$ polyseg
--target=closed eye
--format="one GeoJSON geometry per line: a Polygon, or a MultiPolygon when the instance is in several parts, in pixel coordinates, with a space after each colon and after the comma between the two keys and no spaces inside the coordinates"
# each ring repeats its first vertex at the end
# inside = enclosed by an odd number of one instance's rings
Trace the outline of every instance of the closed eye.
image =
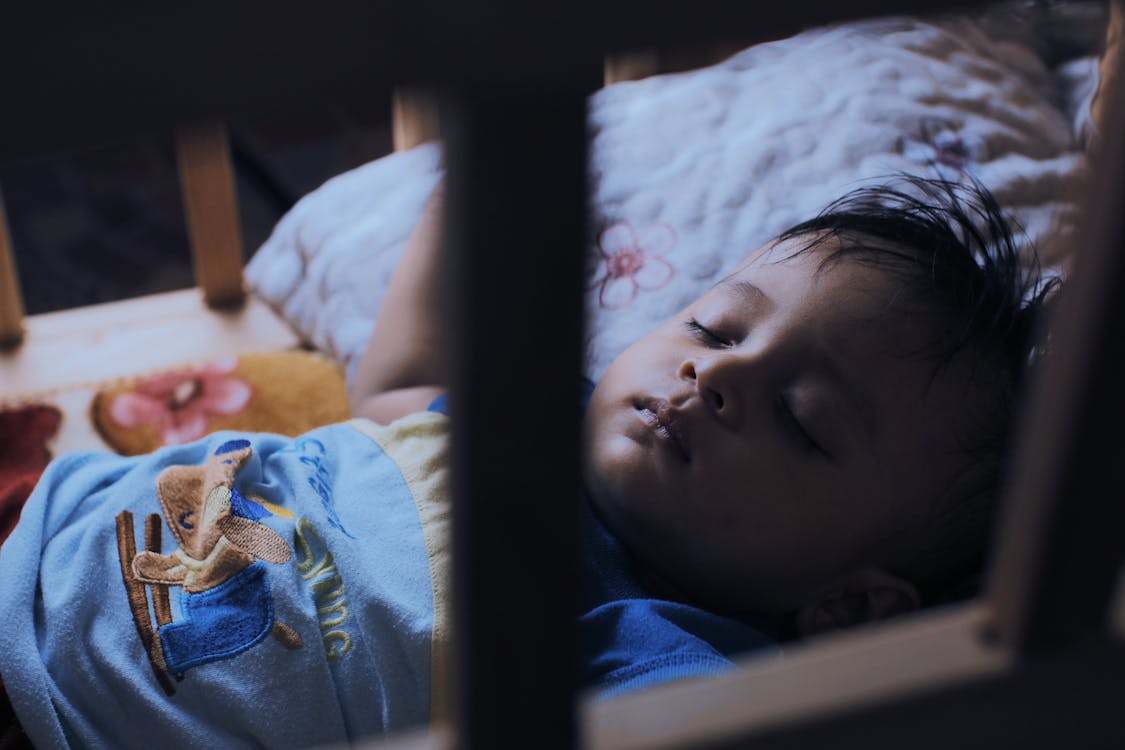
{"type": "Polygon", "coordinates": [[[685,326],[697,340],[707,346],[719,348],[727,348],[731,346],[733,342],[721,336],[713,330],[705,326],[696,319],[692,318],[684,322],[685,326]]]}
{"type": "Polygon", "coordinates": [[[779,394],[776,404],[778,416],[783,428],[798,447],[807,452],[818,454],[826,458],[833,458],[825,449],[810,433],[794,411],[788,397],[784,394],[779,394]]]}

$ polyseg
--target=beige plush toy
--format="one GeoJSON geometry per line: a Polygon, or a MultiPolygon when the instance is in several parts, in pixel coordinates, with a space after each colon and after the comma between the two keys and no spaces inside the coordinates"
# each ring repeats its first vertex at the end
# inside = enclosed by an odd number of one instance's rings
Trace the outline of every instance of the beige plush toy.
{"type": "Polygon", "coordinates": [[[347,419],[350,415],[344,373],[336,363],[315,352],[297,350],[249,354],[125,380],[102,388],[93,399],[90,410],[93,423],[103,440],[115,451],[127,456],[151,452],[162,446],[189,442],[217,430],[268,432],[295,436],[324,425],[347,419]]]}

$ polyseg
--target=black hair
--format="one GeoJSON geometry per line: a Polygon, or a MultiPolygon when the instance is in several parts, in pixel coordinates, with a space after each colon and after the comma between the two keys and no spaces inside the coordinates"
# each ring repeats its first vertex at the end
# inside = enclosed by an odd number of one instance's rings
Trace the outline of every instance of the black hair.
{"type": "Polygon", "coordinates": [[[900,564],[894,572],[915,583],[927,603],[972,594],[983,564],[1018,397],[1039,352],[1037,341],[1042,318],[1059,282],[1043,279],[1034,247],[1019,248],[1013,228],[991,193],[972,177],[960,182],[898,174],[880,184],[862,187],[833,202],[816,217],[783,231],[777,241],[809,238],[794,254],[806,252],[833,238],[838,239],[820,266],[851,259],[889,272],[903,283],[898,296],[918,301],[939,314],[944,329],[935,340],[924,342],[914,351],[935,363],[934,376],[963,350],[973,349],[974,380],[988,389],[987,403],[962,447],[970,457],[966,476],[940,505],[933,529],[911,560],[900,564]]]}

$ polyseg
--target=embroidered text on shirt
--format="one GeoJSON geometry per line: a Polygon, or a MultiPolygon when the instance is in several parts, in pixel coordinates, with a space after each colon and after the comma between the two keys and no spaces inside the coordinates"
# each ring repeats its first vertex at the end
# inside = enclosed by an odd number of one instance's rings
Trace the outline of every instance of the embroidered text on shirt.
{"type": "Polygon", "coordinates": [[[295,527],[295,545],[298,557],[297,567],[303,578],[309,582],[317,608],[317,615],[328,660],[333,662],[348,652],[352,646],[352,640],[346,631],[340,628],[349,617],[345,586],[326,543],[307,519],[301,517],[295,527]]]}

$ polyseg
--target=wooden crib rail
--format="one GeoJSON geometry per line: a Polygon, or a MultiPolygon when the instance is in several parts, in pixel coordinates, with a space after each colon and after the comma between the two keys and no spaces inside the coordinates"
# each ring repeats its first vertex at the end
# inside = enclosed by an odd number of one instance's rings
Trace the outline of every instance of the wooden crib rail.
{"type": "Polygon", "coordinates": [[[227,128],[217,121],[182,126],[173,134],[196,287],[25,317],[12,246],[0,201],[0,398],[17,400],[47,395],[143,372],[235,355],[242,352],[280,350],[296,346],[300,342],[293,330],[259,299],[248,299],[242,282],[243,252],[227,128]]]}
{"type": "MultiPolygon", "coordinates": [[[[211,308],[236,308],[244,302],[246,296],[242,278],[243,252],[236,194],[227,131],[223,123],[212,122],[181,127],[174,133],[178,168],[196,284],[202,293],[204,303],[211,308]]],[[[24,335],[24,310],[15,256],[3,201],[0,194],[0,348],[12,348],[22,343],[24,335]]]]}
{"type": "Polygon", "coordinates": [[[405,151],[427,141],[437,139],[440,134],[437,97],[419,89],[395,89],[392,98],[392,142],[395,151],[405,151]]]}
{"type": "Polygon", "coordinates": [[[243,248],[227,130],[221,122],[211,122],[178,128],[175,136],[179,173],[192,254],[196,284],[202,291],[205,303],[210,307],[238,307],[246,298],[242,278],[243,248]]]}
{"type": "Polygon", "coordinates": [[[0,193],[0,349],[9,348],[19,344],[23,337],[23,319],[24,311],[13,250],[2,195],[0,193]]]}
{"type": "MultiPolygon", "coordinates": [[[[1093,172],[1083,203],[1084,217],[1070,255],[1076,259],[1052,325],[1054,349],[1037,383],[1021,432],[1020,460],[1013,464],[997,566],[990,590],[997,612],[997,633],[1003,642],[1022,653],[1037,654],[1103,636],[1125,558],[1125,482],[1120,473],[1125,373],[1125,218],[1121,208],[1125,193],[1125,56],[1118,54],[1104,64],[1093,172]]],[[[1125,2],[1116,0],[1110,34],[1121,34],[1125,2]]]]}
{"type": "Polygon", "coordinates": [[[565,522],[567,507],[536,509],[532,522],[511,508],[574,499],[576,445],[569,394],[578,374],[580,280],[564,265],[561,284],[543,284],[537,263],[511,263],[526,236],[573,237],[582,222],[583,186],[572,170],[581,153],[571,129],[582,102],[564,82],[569,74],[622,49],[658,49],[671,42],[711,42],[735,28],[773,38],[814,22],[970,5],[962,2],[868,0],[749,3],[738,0],[696,0],[687,14],[672,0],[577,0],[545,8],[535,3],[388,3],[342,0],[287,13],[277,3],[137,5],[132,14],[113,15],[94,5],[76,6],[64,25],[32,3],[0,34],[0,70],[22,70],[23,58],[43,60],[33,83],[13,79],[5,103],[14,112],[35,112],[36,123],[0,117],[0,157],[37,154],[61,144],[162,129],[233,113],[277,114],[348,97],[388,96],[393,86],[434,84],[450,92],[462,114],[449,122],[449,235],[459,235],[456,263],[468,265],[450,320],[463,353],[454,382],[461,403],[455,445],[456,542],[475,545],[457,571],[457,717],[455,725],[376,745],[404,749],[523,747],[622,750],[629,748],[820,747],[1125,747],[1125,652],[1119,627],[1107,622],[1112,580],[1121,561],[1121,512],[1116,433],[1125,410],[1120,384],[1105,376],[1125,374],[1124,331],[1123,274],[1119,259],[1125,166],[1125,97],[1116,96],[1096,190],[1107,191],[1088,219],[1101,252],[1082,247],[1086,291],[1058,321],[1060,338],[1074,337],[1037,388],[1028,441],[1022,446],[992,590],[970,606],[813,642],[779,662],[749,661],[744,672],[713,680],[671,685],[601,703],[576,702],[572,692],[575,634],[551,587],[566,591],[576,548],[565,522]],[[529,440],[519,426],[502,433],[487,418],[498,403],[509,403],[513,393],[522,395],[513,412],[546,406],[561,426],[547,441],[529,440]],[[514,325],[519,344],[496,336],[497,286],[540,292],[514,325]],[[530,168],[545,135],[565,138],[562,150],[530,168]],[[76,134],[71,110],[85,112],[91,126],[76,134]],[[496,456],[506,465],[535,467],[501,477],[496,456]],[[506,654],[536,658],[533,669],[506,654]]]}
{"type": "Polygon", "coordinates": [[[0,122],[0,159],[32,157],[147,134],[171,132],[185,123],[253,117],[298,119],[340,102],[390,96],[395,87],[486,82],[498,87],[545,85],[570,77],[575,69],[623,51],[710,43],[734,33],[751,41],[782,36],[810,25],[890,13],[919,12],[981,5],[980,0],[796,0],[780,3],[696,0],[688,5],[674,0],[578,0],[550,5],[484,0],[472,3],[347,0],[319,4],[251,1],[233,4],[214,0],[155,6],[135,1],[106,14],[95,6],[75,4],[62,14],[48,5],[29,4],[0,28],[0,84],[7,112],[22,113],[0,122]],[[22,64],[34,59],[34,72],[22,64]]]}

